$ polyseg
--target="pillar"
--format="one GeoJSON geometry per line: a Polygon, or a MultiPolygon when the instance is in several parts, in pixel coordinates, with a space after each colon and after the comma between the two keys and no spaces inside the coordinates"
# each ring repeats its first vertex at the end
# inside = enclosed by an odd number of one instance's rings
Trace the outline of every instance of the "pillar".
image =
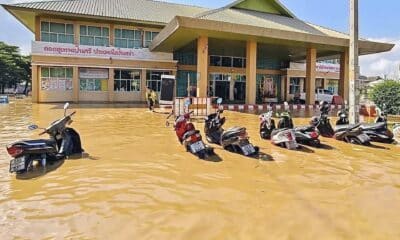
{"type": "Polygon", "coordinates": [[[339,94],[343,99],[344,100],[348,101],[349,99],[349,51],[347,48],[342,54],[341,52],[340,63],[340,70],[339,89],[339,94]]]}
{"type": "Polygon", "coordinates": [[[323,80],[323,86],[322,84],[323,89],[326,89],[324,90],[328,89],[328,80],[329,79],[325,78],[323,80]]]}
{"type": "Polygon", "coordinates": [[[79,45],[80,43],[80,27],[79,23],[75,22],[74,23],[74,43],[75,45],[79,45]]]}
{"type": "Polygon", "coordinates": [[[175,76],[174,90],[173,97],[175,99],[177,95],[177,70],[172,70],[172,75],[175,76]]]}
{"type": "Polygon", "coordinates": [[[79,93],[80,89],[79,78],[79,68],[76,66],[74,66],[73,69],[73,77],[72,81],[73,95],[73,102],[78,103],[79,101],[79,93]]]}
{"type": "Polygon", "coordinates": [[[290,101],[291,100],[290,97],[290,83],[291,77],[292,76],[288,75],[286,77],[286,89],[285,93],[286,101],[290,101]]]}
{"type": "Polygon", "coordinates": [[[197,43],[197,72],[198,76],[197,83],[197,97],[207,97],[208,85],[208,57],[209,59],[208,52],[208,37],[206,36],[202,36],[198,38],[197,43]]]}
{"type": "Polygon", "coordinates": [[[114,70],[113,68],[109,68],[109,72],[108,87],[108,100],[109,102],[113,102],[114,100],[114,70]]]}
{"type": "Polygon", "coordinates": [[[114,24],[110,24],[110,28],[109,35],[110,36],[109,40],[109,44],[110,46],[114,46],[114,37],[115,39],[114,34],[114,24]]]}
{"type": "Polygon", "coordinates": [[[232,76],[229,87],[229,99],[230,101],[234,101],[235,100],[234,97],[234,92],[235,82],[235,78],[232,76]]]}
{"type": "Polygon", "coordinates": [[[146,77],[147,79],[147,74],[146,69],[142,69],[141,72],[141,81],[140,85],[141,89],[141,97],[142,101],[145,101],[146,97],[145,95],[146,95],[147,84],[146,77]]]}
{"type": "Polygon", "coordinates": [[[32,71],[32,102],[34,103],[38,103],[39,101],[39,70],[40,70],[39,66],[36,65],[32,65],[31,67],[32,71]]]}
{"type": "Polygon", "coordinates": [[[35,19],[35,41],[40,41],[41,39],[41,29],[40,16],[36,16],[35,19]]]}
{"type": "Polygon", "coordinates": [[[315,91],[316,71],[316,62],[317,52],[315,48],[310,48],[308,49],[307,49],[306,70],[306,104],[311,105],[315,103],[315,91]]]}
{"type": "Polygon", "coordinates": [[[246,104],[255,104],[256,102],[256,84],[257,62],[257,42],[254,40],[249,40],[247,41],[246,54],[246,104]]]}

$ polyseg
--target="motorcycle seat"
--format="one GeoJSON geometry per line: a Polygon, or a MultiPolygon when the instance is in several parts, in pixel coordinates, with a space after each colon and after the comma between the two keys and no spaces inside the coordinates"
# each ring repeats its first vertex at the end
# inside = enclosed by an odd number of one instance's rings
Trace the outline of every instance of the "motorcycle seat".
{"type": "Polygon", "coordinates": [[[293,130],[300,132],[304,132],[313,131],[314,129],[314,127],[310,126],[300,126],[298,127],[297,127],[293,130]]]}
{"type": "Polygon", "coordinates": [[[222,139],[225,139],[233,137],[237,135],[241,132],[245,130],[245,128],[241,127],[233,127],[228,129],[221,135],[222,139]]]}
{"type": "Polygon", "coordinates": [[[281,129],[277,129],[273,130],[271,134],[273,135],[277,135],[276,134],[284,131],[288,131],[290,129],[286,128],[279,128],[281,129]]]}
{"type": "Polygon", "coordinates": [[[49,146],[56,144],[55,140],[47,139],[38,139],[36,140],[26,140],[20,141],[13,144],[20,144],[25,145],[31,147],[38,147],[46,145],[49,146]]]}
{"type": "Polygon", "coordinates": [[[360,124],[351,124],[347,125],[337,125],[334,130],[336,132],[347,131],[352,130],[360,126],[360,124]]]}
{"type": "Polygon", "coordinates": [[[361,129],[366,130],[376,130],[384,128],[386,128],[386,123],[384,122],[378,122],[380,123],[367,124],[363,124],[361,125],[361,129]]]}
{"type": "Polygon", "coordinates": [[[192,130],[187,132],[183,135],[183,139],[186,139],[190,136],[195,134],[199,134],[201,132],[198,130],[192,130]]]}

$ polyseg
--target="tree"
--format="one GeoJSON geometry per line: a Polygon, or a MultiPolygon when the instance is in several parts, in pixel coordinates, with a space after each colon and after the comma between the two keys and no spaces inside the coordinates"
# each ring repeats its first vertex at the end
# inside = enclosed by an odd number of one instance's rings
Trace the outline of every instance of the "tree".
{"type": "Polygon", "coordinates": [[[391,80],[386,80],[383,82],[378,84],[373,87],[371,93],[370,91],[370,96],[371,98],[374,102],[380,109],[384,109],[387,114],[392,114],[396,115],[400,114],[400,83],[399,81],[391,80]]]}
{"type": "Polygon", "coordinates": [[[12,88],[16,89],[19,83],[24,82],[27,84],[31,81],[31,61],[30,56],[25,56],[21,55],[18,47],[5,44],[4,42],[0,42],[0,93],[4,93],[5,88],[12,88]]]}

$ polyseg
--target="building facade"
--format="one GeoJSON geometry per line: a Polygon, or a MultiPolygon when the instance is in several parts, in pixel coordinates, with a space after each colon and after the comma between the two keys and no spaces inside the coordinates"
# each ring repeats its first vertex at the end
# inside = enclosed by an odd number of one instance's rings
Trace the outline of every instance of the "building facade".
{"type": "MultiPolygon", "coordinates": [[[[1,5],[34,33],[35,39],[32,43],[32,98],[34,102],[139,102],[144,100],[146,86],[160,92],[162,75],[176,75],[176,96],[221,97],[232,102],[252,104],[266,102],[277,102],[290,100],[296,93],[307,92],[307,103],[314,103],[315,87],[329,89],[347,99],[348,95],[348,47],[349,39],[347,35],[315,25],[303,22],[276,0],[240,0],[219,9],[208,9],[199,7],[145,0],[122,0],[117,3],[106,0],[66,0],[50,2],[33,2],[1,5]],[[339,63],[317,62],[325,59],[339,59],[339,63]]],[[[360,54],[369,54],[388,51],[394,48],[392,44],[382,43],[360,40],[360,54]]]]}

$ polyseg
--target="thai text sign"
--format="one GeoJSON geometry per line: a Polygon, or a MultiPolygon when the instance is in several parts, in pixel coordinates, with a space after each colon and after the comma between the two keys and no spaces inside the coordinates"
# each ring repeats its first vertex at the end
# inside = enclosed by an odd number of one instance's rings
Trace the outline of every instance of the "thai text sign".
{"type": "Polygon", "coordinates": [[[63,57],[85,57],[114,59],[137,60],[151,60],[172,61],[174,56],[170,53],[150,52],[148,48],[136,49],[129,49],[112,47],[90,46],[79,45],[59,43],[32,41],[32,55],[58,56],[63,57]]]}

